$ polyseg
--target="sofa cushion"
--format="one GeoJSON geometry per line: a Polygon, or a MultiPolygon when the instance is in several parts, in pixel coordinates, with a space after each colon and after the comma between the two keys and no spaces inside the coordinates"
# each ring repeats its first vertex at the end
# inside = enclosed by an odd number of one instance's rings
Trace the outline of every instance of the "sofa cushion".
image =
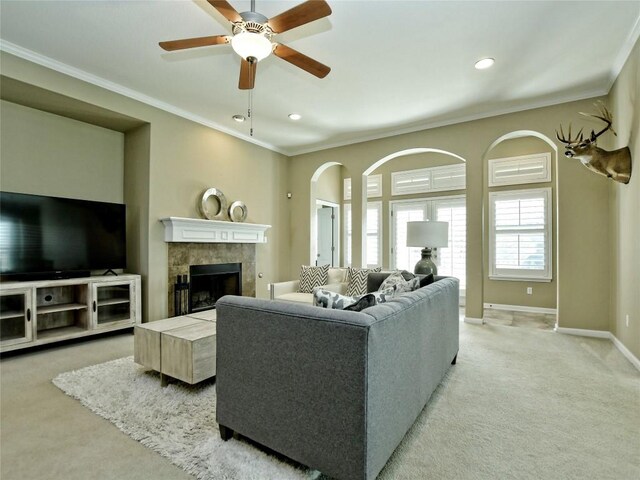
{"type": "Polygon", "coordinates": [[[353,304],[346,306],[343,310],[355,311],[359,312],[363,310],[372,306],[376,305],[376,297],[372,294],[368,294],[363,296],[353,304]]]}
{"type": "Polygon", "coordinates": [[[359,268],[348,267],[347,288],[347,295],[354,296],[359,295],[363,295],[367,293],[367,278],[370,272],[380,272],[382,267],[377,267],[373,269],[359,268]]]}
{"type": "Polygon", "coordinates": [[[409,280],[406,280],[405,271],[401,272],[397,271],[388,276],[380,285],[379,290],[385,290],[391,287],[395,286],[397,293],[409,292],[419,288],[420,279],[411,274],[407,272],[411,276],[409,280]]]}
{"type": "Polygon", "coordinates": [[[327,284],[347,283],[347,272],[348,272],[347,268],[337,267],[331,267],[328,271],[328,279],[327,284]]]}
{"type": "Polygon", "coordinates": [[[328,271],[330,266],[328,264],[321,266],[301,266],[299,290],[300,293],[312,293],[314,288],[328,283],[328,271]]]}

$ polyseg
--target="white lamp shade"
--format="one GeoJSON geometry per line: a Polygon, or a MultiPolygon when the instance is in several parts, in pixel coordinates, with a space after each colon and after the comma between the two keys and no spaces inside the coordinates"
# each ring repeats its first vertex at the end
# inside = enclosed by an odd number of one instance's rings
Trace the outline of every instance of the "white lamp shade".
{"type": "Polygon", "coordinates": [[[273,47],[272,43],[262,34],[249,32],[242,32],[235,35],[231,40],[231,45],[235,52],[245,60],[249,57],[254,57],[258,61],[259,61],[269,56],[272,51],[273,47]]]}
{"type": "Polygon", "coordinates": [[[407,222],[407,247],[427,247],[431,248],[448,246],[448,238],[449,222],[425,221],[414,221],[412,222],[407,222]]]}

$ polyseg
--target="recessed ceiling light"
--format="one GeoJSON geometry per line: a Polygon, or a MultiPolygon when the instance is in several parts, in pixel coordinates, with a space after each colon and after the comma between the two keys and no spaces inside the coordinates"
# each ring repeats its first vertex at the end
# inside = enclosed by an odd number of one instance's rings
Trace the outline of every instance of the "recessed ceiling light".
{"type": "Polygon", "coordinates": [[[296,113],[292,113],[287,116],[292,120],[296,121],[301,119],[303,117],[300,114],[296,113]]]}
{"type": "Polygon", "coordinates": [[[237,114],[232,116],[233,120],[240,123],[244,122],[246,119],[243,115],[237,114]]]}
{"type": "Polygon", "coordinates": [[[475,68],[481,70],[489,68],[496,62],[493,58],[484,58],[475,63],[475,68]]]}

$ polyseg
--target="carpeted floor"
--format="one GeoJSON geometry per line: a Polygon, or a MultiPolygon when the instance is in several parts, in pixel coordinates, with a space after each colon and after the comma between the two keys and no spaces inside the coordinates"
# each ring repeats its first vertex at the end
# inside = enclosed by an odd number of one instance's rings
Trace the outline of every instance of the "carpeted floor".
{"type": "MultiPolygon", "coordinates": [[[[462,324],[458,362],[451,370],[380,475],[379,479],[613,479],[620,480],[640,478],[640,373],[608,341],[504,326],[462,324]]],[[[178,382],[161,389],[158,376],[136,365],[130,357],[58,375],[53,381],[58,387],[113,423],[126,433],[200,479],[297,479],[318,477],[318,473],[261,450],[244,441],[221,442],[215,421],[215,385],[211,382],[190,388],[178,382]]]]}

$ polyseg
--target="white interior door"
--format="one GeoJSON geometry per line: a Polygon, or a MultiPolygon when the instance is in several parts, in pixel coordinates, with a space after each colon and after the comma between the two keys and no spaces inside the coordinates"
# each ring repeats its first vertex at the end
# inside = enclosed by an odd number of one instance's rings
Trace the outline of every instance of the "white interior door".
{"type": "Polygon", "coordinates": [[[333,257],[334,249],[333,241],[334,235],[334,211],[333,207],[323,206],[317,209],[317,245],[318,249],[316,265],[334,265],[333,257]]]}

